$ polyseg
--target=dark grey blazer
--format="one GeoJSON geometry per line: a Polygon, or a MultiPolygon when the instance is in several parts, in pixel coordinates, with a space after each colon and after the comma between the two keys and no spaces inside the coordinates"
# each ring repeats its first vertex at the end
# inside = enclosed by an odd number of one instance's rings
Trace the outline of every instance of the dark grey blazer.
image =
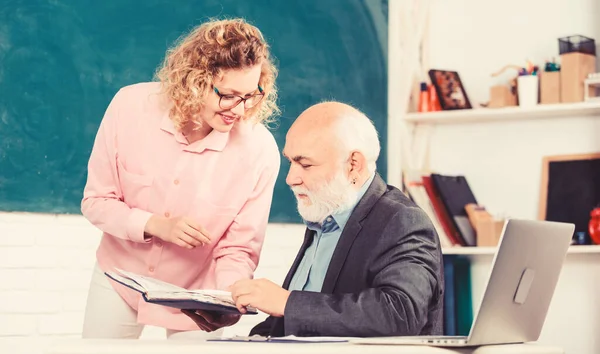
{"type": "MultiPolygon", "coordinates": [[[[292,291],[289,298],[282,318],[269,317],[252,329],[251,334],[276,337],[285,335],[308,336],[349,336],[356,337],[443,334],[443,261],[438,237],[428,216],[398,189],[385,183],[377,174],[363,198],[359,202],[350,217],[342,233],[329,265],[321,292],[292,291]]],[[[287,289],[294,274],[307,248],[313,240],[314,232],[307,229],[304,242],[282,286],[287,289]]]]}

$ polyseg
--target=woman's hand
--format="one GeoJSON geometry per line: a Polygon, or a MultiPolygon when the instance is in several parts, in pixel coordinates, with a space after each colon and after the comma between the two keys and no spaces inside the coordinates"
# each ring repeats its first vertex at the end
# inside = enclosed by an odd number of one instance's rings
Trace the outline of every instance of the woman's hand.
{"type": "Polygon", "coordinates": [[[145,228],[146,233],[159,238],[166,242],[169,242],[185,248],[192,249],[210,242],[210,237],[206,229],[194,221],[186,217],[170,218],[165,218],[154,215],[149,220],[145,228]]]}

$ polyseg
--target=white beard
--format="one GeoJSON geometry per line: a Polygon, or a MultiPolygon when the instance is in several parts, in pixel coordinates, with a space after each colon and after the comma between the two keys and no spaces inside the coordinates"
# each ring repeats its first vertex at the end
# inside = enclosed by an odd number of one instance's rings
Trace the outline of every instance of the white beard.
{"type": "Polygon", "coordinates": [[[358,193],[341,170],[333,178],[317,191],[309,191],[301,187],[293,187],[292,190],[296,196],[298,212],[304,220],[311,222],[322,223],[324,219],[330,215],[342,212],[348,210],[355,203],[358,193]],[[297,194],[305,194],[312,204],[308,205],[306,201],[299,198],[297,194]]]}

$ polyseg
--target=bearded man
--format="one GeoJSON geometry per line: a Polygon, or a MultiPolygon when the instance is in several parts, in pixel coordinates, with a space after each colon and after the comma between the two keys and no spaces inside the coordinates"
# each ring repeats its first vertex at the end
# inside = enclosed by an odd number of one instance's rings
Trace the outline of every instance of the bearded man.
{"type": "MultiPolygon", "coordinates": [[[[441,335],[443,331],[443,261],[438,237],[428,216],[399,190],[386,184],[376,171],[376,163],[380,150],[377,132],[373,124],[363,113],[348,105],[336,102],[325,102],[310,107],[299,116],[288,131],[283,153],[291,164],[286,181],[296,196],[298,210],[307,227],[304,241],[282,287],[266,279],[241,280],[231,286],[232,294],[240,311],[244,312],[246,306],[252,306],[271,315],[255,327],[249,334],[267,336],[332,336],[355,337],[422,335],[441,335]]],[[[225,316],[187,311],[201,328],[209,331],[235,323],[239,316],[225,316]]]]}

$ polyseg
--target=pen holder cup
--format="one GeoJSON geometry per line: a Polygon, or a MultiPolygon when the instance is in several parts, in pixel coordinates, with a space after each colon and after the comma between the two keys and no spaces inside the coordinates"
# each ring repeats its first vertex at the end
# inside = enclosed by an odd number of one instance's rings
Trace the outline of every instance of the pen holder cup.
{"type": "Polygon", "coordinates": [[[524,75],[518,77],[518,98],[520,107],[531,107],[537,105],[539,100],[539,77],[536,75],[524,75]]]}

